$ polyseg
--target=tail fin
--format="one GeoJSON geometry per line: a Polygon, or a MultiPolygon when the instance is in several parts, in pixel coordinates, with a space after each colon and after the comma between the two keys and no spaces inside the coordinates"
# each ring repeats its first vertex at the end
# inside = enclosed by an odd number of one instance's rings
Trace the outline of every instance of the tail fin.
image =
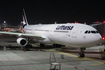
{"type": "Polygon", "coordinates": [[[25,10],[23,8],[23,23],[22,21],[23,28],[27,25],[29,25],[26,17],[25,10]]]}

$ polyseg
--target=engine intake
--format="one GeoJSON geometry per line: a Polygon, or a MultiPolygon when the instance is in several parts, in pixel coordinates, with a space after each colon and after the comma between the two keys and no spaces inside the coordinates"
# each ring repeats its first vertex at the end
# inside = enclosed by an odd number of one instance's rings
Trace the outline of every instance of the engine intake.
{"type": "Polygon", "coordinates": [[[20,46],[26,46],[27,44],[27,40],[24,38],[19,38],[18,37],[17,42],[20,46]]]}

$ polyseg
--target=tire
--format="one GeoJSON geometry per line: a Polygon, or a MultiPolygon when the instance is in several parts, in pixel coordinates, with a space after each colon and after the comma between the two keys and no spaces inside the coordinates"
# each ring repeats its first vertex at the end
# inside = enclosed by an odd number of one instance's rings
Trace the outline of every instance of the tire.
{"type": "Polygon", "coordinates": [[[81,54],[79,52],[78,57],[81,57],[81,54]]]}
{"type": "Polygon", "coordinates": [[[83,53],[80,55],[83,57],[85,57],[85,54],[83,53]]]}
{"type": "Polygon", "coordinates": [[[79,52],[78,57],[85,57],[85,54],[84,53],[80,53],[79,52]]]}
{"type": "Polygon", "coordinates": [[[44,44],[40,43],[40,48],[44,48],[44,44]]]}

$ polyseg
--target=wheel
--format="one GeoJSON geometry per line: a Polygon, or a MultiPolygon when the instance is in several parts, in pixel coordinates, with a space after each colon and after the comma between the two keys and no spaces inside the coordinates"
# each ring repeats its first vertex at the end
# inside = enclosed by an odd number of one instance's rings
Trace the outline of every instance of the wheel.
{"type": "Polygon", "coordinates": [[[57,44],[53,44],[53,48],[61,48],[61,45],[57,44]]]}
{"type": "Polygon", "coordinates": [[[86,48],[83,49],[86,50],[86,48]]]}
{"type": "Polygon", "coordinates": [[[84,53],[80,53],[79,52],[78,57],[85,57],[85,54],[84,53]]]}
{"type": "Polygon", "coordinates": [[[56,48],[57,45],[55,44],[53,44],[53,48],[56,48]]]}
{"type": "Polygon", "coordinates": [[[85,57],[85,54],[83,53],[80,55],[83,57],[85,57]]]}
{"type": "Polygon", "coordinates": [[[32,48],[32,45],[28,44],[24,47],[27,48],[32,48]]]}
{"type": "Polygon", "coordinates": [[[44,44],[40,43],[40,48],[44,48],[44,44]]]}
{"type": "Polygon", "coordinates": [[[81,57],[81,54],[79,52],[78,57],[81,57]]]}

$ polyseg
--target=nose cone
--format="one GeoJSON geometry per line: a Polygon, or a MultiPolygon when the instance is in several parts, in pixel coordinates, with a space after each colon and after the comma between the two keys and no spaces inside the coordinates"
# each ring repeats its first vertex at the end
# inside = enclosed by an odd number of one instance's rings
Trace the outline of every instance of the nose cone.
{"type": "Polygon", "coordinates": [[[102,40],[102,38],[100,34],[96,34],[98,35],[93,35],[91,41],[93,45],[99,44],[102,40]]]}

